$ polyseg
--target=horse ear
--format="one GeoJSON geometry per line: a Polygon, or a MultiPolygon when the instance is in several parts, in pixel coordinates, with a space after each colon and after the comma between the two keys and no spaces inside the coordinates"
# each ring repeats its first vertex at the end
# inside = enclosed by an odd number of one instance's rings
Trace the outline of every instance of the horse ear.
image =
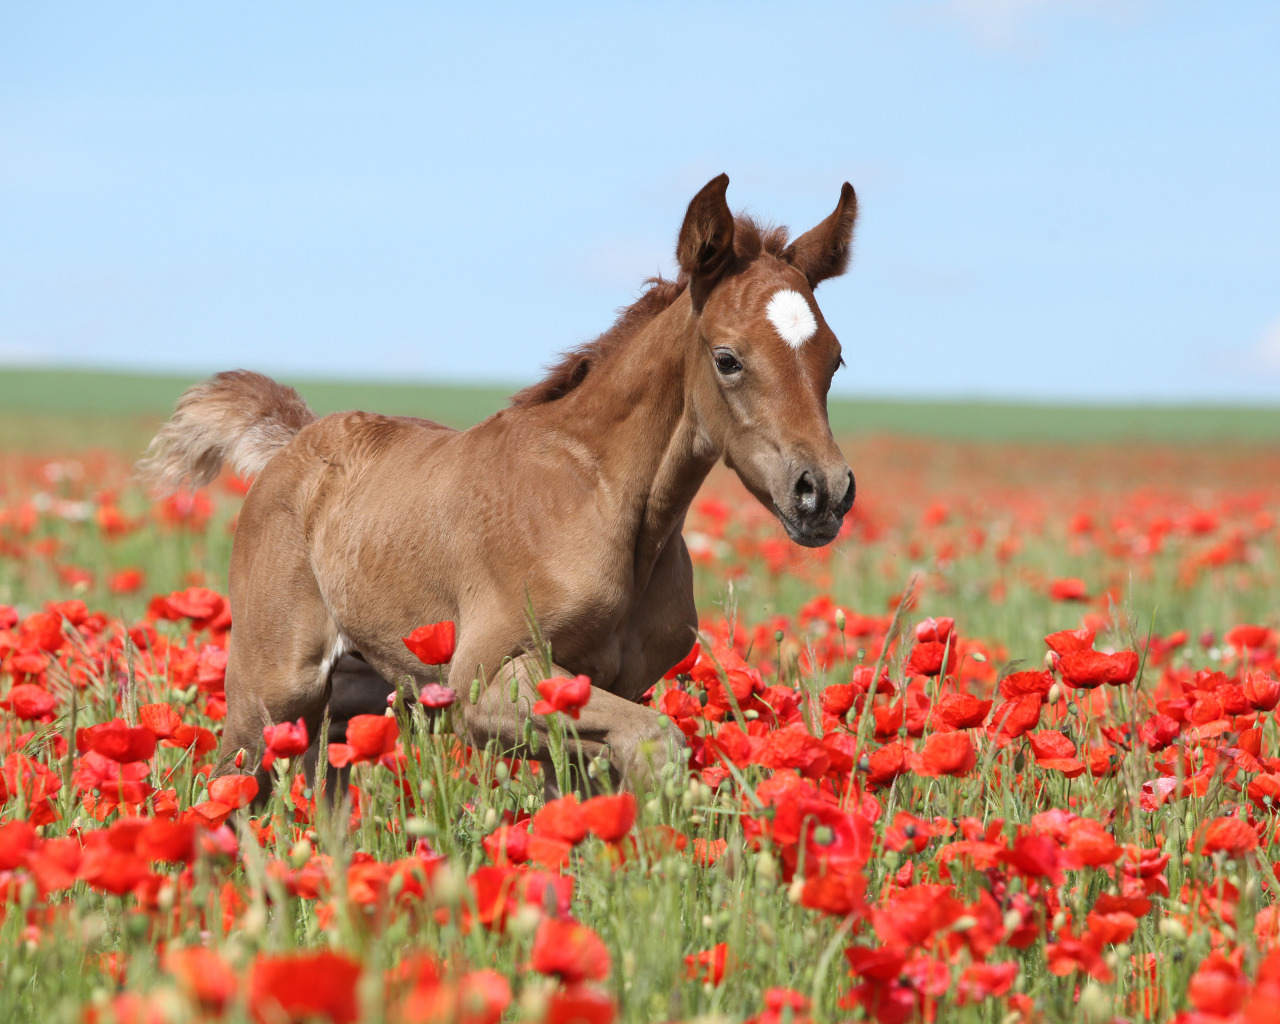
{"type": "Polygon", "coordinates": [[[795,240],[783,253],[783,257],[804,274],[812,289],[825,279],[843,274],[849,263],[853,230],[857,214],[857,198],[853,188],[847,181],[842,187],[839,201],[833,213],[818,225],[795,240]]]}
{"type": "Polygon", "coordinates": [[[732,262],[733,256],[734,221],[725,197],[729,179],[723,172],[702,188],[690,202],[679,236],[676,253],[678,265],[689,276],[695,308],[699,308],[711,288],[732,262]]]}

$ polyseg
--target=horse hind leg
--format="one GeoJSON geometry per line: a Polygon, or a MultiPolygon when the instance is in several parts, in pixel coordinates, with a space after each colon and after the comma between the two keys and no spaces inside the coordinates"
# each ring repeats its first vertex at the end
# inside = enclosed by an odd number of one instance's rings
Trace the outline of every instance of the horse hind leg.
{"type": "Polygon", "coordinates": [[[265,745],[263,731],[266,726],[303,719],[310,737],[317,736],[329,697],[331,669],[345,646],[341,633],[328,612],[313,581],[296,579],[281,587],[278,582],[239,610],[233,605],[233,621],[226,679],[227,712],[216,773],[257,770],[261,797],[269,791],[271,776],[259,767],[265,745]]]}

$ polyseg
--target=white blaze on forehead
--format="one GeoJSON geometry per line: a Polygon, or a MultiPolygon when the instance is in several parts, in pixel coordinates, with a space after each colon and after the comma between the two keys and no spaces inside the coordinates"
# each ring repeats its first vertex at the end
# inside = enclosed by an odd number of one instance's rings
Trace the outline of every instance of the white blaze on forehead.
{"type": "Polygon", "coordinates": [[[806,299],[796,291],[788,289],[781,289],[773,295],[766,308],[766,315],[784,341],[794,348],[799,348],[816,333],[817,327],[816,319],[806,299]]]}

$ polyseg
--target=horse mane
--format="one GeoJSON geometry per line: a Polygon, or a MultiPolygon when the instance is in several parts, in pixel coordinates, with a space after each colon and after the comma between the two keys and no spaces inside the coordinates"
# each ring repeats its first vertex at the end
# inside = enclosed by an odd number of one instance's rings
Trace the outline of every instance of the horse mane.
{"type": "MultiPolygon", "coordinates": [[[[620,309],[613,325],[598,337],[564,353],[542,380],[517,392],[510,400],[511,406],[527,406],[547,403],[561,398],[581,385],[593,368],[609,361],[652,320],[672,305],[688,287],[688,277],[682,270],[674,281],[657,276],[646,279],[644,290],[634,302],[620,309]]],[[[787,227],[763,224],[746,215],[740,215],[735,217],[734,250],[739,266],[763,255],[781,257],[790,241],[787,227]]]]}

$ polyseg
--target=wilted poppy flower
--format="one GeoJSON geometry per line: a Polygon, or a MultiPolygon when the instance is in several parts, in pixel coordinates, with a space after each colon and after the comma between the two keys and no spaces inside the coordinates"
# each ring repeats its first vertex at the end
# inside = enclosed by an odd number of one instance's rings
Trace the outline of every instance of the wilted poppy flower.
{"type": "Polygon", "coordinates": [[[536,714],[547,715],[557,712],[562,712],[574,719],[578,719],[582,708],[588,703],[591,693],[591,679],[584,674],[573,677],[557,677],[539,682],[536,687],[543,699],[534,704],[532,710],[536,714]]]}
{"type": "Polygon", "coordinates": [[[611,961],[607,948],[592,929],[569,918],[544,918],[536,932],[531,953],[531,967],[540,973],[554,975],[571,984],[587,980],[602,980],[608,976],[611,966],[611,961]]]}
{"type": "Polygon", "coordinates": [[[444,621],[419,627],[403,640],[404,644],[419,660],[428,665],[439,665],[448,663],[452,658],[456,649],[456,626],[452,621],[444,621]]]}
{"type": "Polygon", "coordinates": [[[451,706],[459,699],[457,693],[448,687],[433,683],[424,685],[418,695],[418,700],[420,704],[426,707],[438,710],[451,706]]]}

